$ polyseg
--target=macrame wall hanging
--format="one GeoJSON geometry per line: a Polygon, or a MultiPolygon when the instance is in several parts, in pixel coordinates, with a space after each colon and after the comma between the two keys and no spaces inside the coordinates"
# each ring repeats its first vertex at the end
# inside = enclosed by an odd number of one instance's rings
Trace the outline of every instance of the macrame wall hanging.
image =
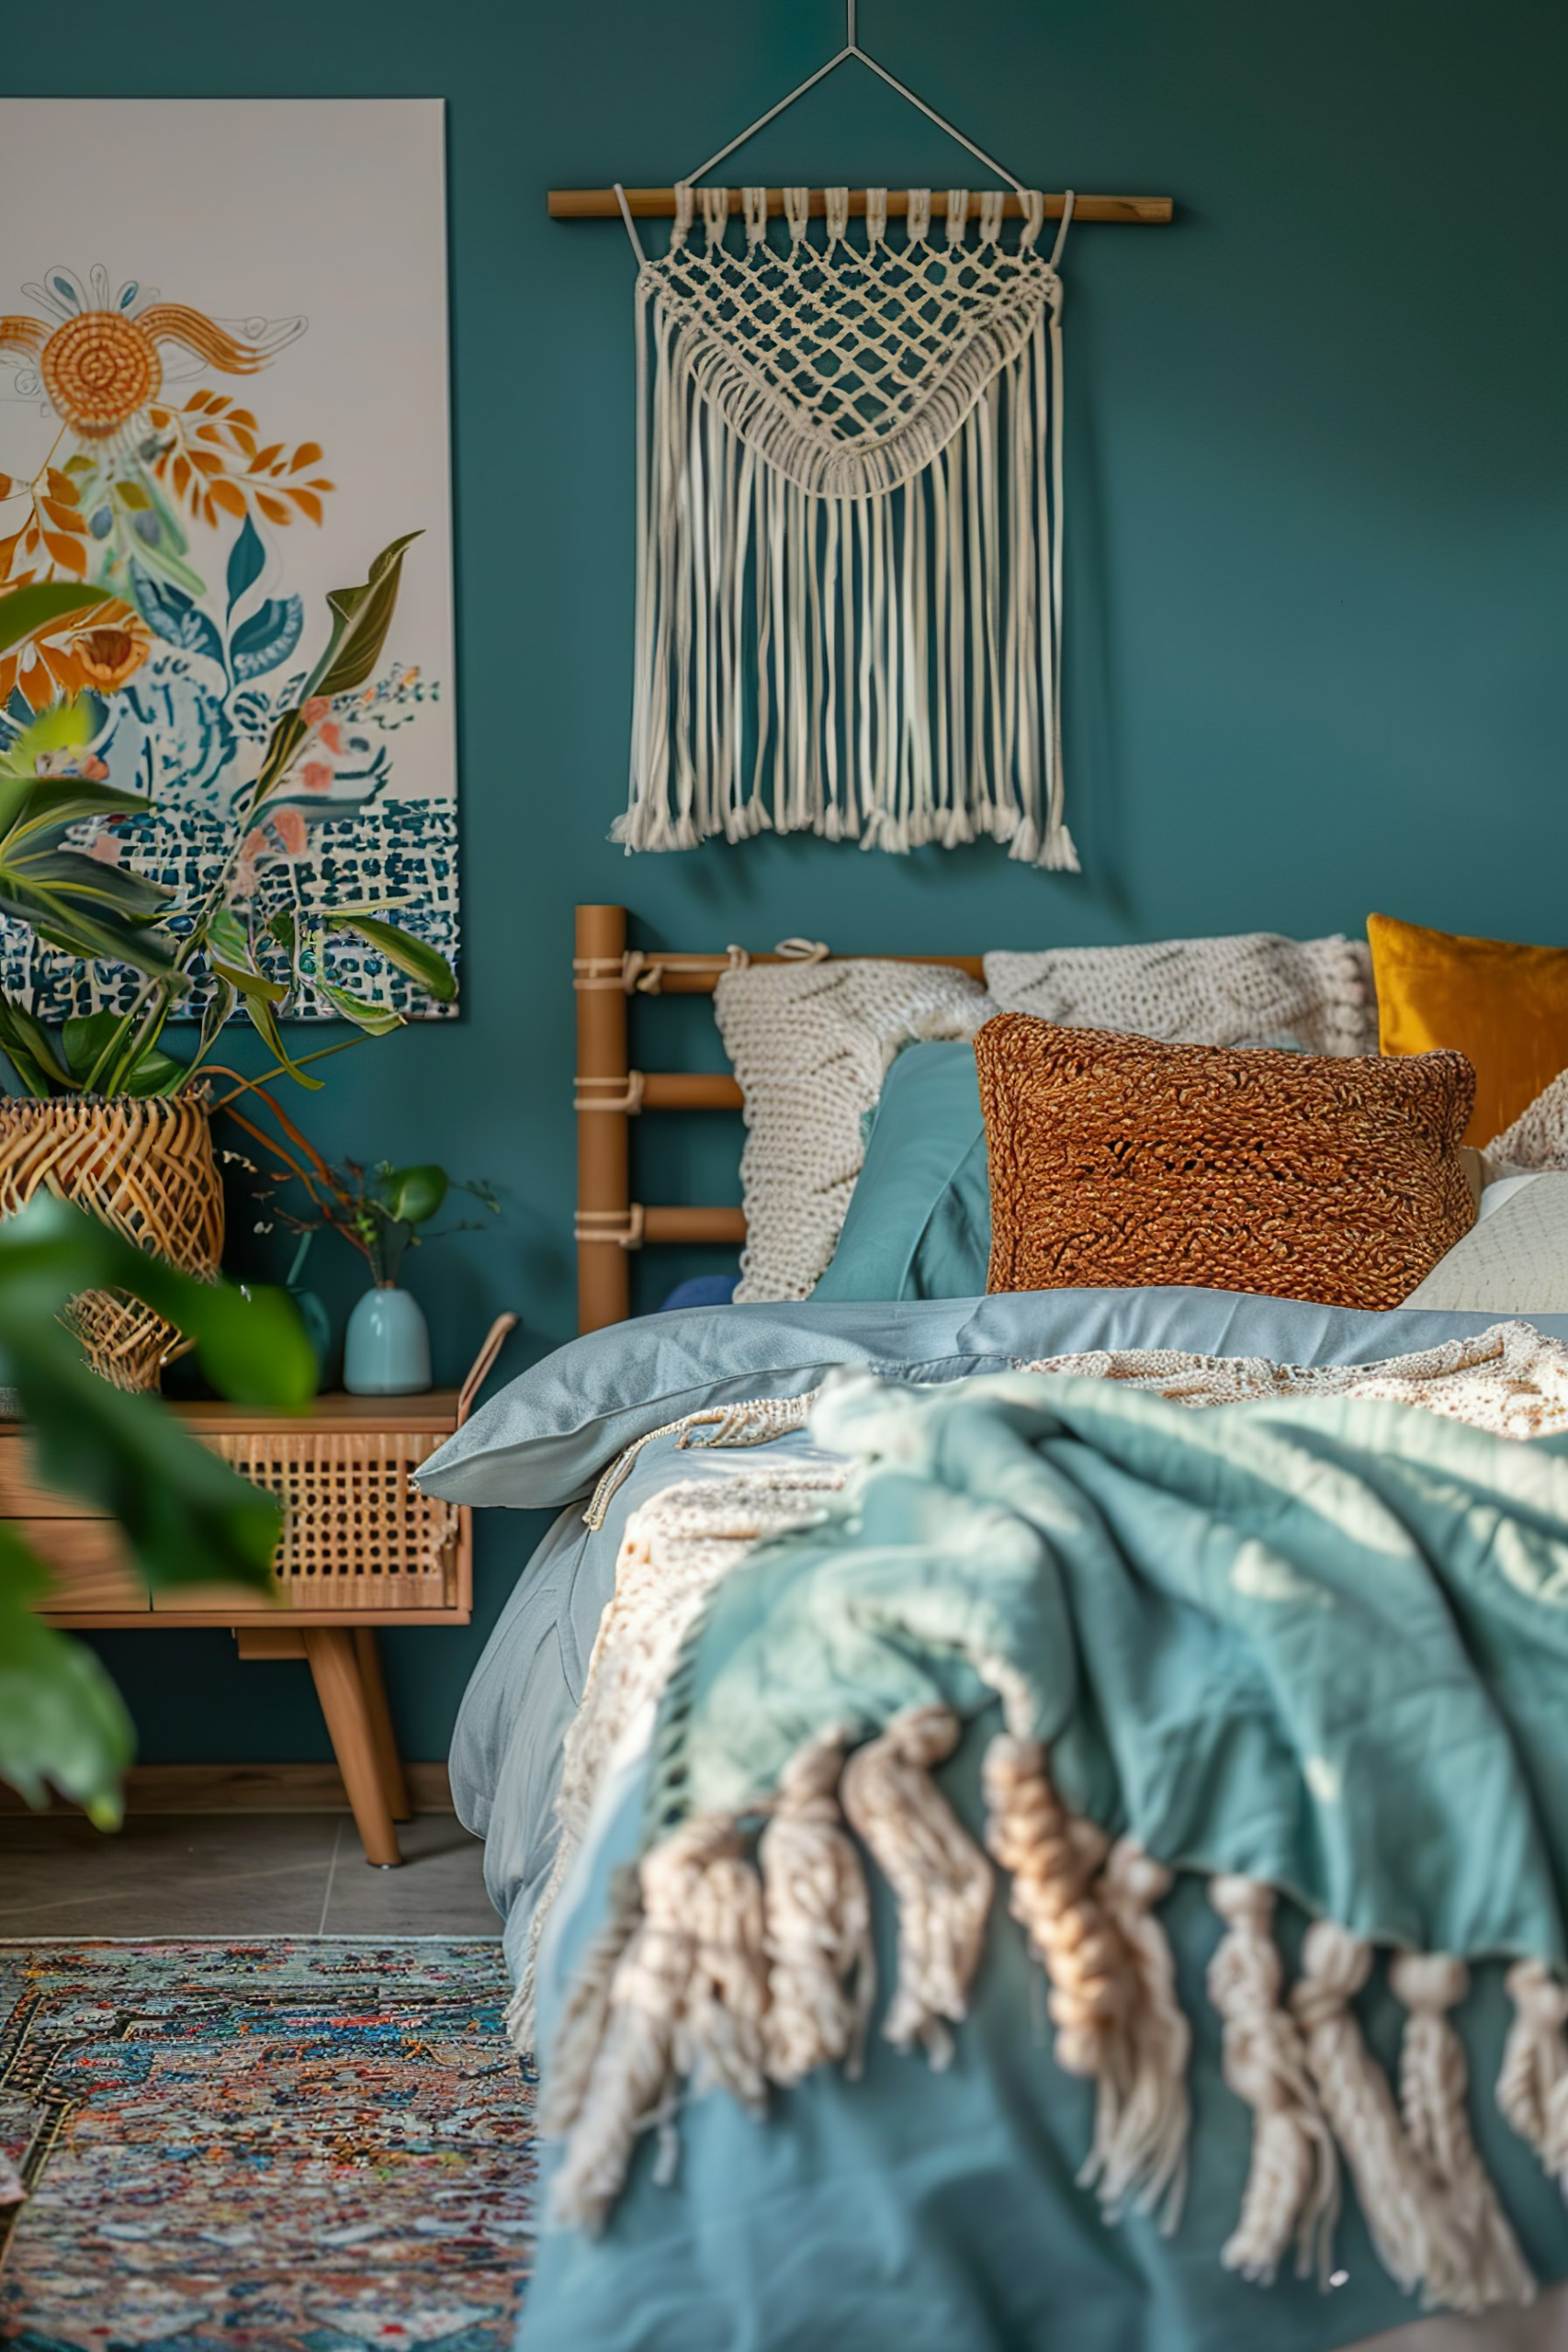
{"type": "MultiPolygon", "coordinates": [[[[897,852],[993,838],[1022,862],[1076,871],[1078,862],[1065,816],[1061,711],[1063,616],[1063,380],[1061,254],[1076,200],[1025,188],[858,46],[852,0],[845,47],[671,192],[613,190],[637,254],[637,425],[636,644],[630,801],[613,835],[631,851],[690,848],[705,838],[799,830],[897,852]],[[700,187],[694,184],[813,85],[850,57],[859,59],[1010,184],[1005,192],[826,190],[700,187]],[[636,218],[667,210],[673,216],[668,251],[646,254],[636,218]],[[1049,215],[1060,222],[1048,253],[1041,232],[1049,215]]],[[[1078,198],[1078,218],[1168,219],[1167,198],[1078,198]]],[[[550,199],[567,218],[604,210],[604,191],[550,199]]]]}

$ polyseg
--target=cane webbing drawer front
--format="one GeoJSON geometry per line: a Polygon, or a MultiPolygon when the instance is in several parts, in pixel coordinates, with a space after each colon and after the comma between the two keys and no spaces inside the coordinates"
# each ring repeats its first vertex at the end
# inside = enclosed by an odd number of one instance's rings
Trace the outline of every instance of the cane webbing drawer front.
{"type": "Polygon", "coordinates": [[[206,1440],[241,1476],[282,1500],[287,1519],[274,1573],[294,1611],[439,1610],[457,1607],[461,1526],[457,1507],[420,1494],[411,1474],[445,1442],[439,1435],[391,1430],[270,1430],[215,1433],[206,1440]]]}

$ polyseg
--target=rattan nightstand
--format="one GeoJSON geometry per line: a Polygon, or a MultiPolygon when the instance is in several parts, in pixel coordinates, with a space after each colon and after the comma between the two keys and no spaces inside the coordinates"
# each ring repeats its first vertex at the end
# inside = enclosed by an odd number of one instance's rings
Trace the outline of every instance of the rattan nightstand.
{"type": "Polygon", "coordinates": [[[505,1314],[494,1323],[462,1389],[397,1397],[324,1394],[298,1417],[220,1403],[177,1407],[185,1424],[254,1483],[282,1496],[288,1515],[275,1569],[282,1607],[220,1586],[148,1594],[130,1570],[114,1523],[33,1485],[27,1466],[25,1429],[0,1424],[0,1517],[12,1522],[55,1574],[50,1621],[73,1629],[230,1628],[244,1659],[307,1658],[367,1861],[388,1868],[400,1861],[394,1823],[412,1815],[376,1647],[376,1626],[455,1626],[469,1622],[472,1600],[471,1515],[467,1510],[420,1495],[410,1476],[462,1422],[517,1317],[505,1314]]]}

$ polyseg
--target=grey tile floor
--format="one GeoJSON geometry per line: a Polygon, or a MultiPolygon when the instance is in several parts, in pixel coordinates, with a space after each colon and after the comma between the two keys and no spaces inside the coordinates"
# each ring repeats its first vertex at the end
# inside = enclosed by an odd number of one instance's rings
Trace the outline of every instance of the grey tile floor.
{"type": "Polygon", "coordinates": [[[79,1815],[0,1815],[0,1938],[175,1937],[254,1933],[499,1935],[500,1924],[483,1888],[480,1844],[449,1814],[428,1814],[399,1827],[404,1866],[387,1871],[368,1867],[347,1814],[134,1815],[115,1836],[103,1837],[79,1815]]]}

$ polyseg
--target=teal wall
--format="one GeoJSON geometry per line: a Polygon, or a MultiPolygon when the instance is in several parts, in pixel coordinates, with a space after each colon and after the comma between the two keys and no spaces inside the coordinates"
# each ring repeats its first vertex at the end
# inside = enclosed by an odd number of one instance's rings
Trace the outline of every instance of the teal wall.
{"type": "MultiPolygon", "coordinates": [[[[1028,179],[1176,195],[1178,227],[1077,231],[1065,257],[1069,397],[1067,772],[1083,878],[1043,877],[984,849],[896,861],[794,839],[627,863],[604,840],[624,792],[631,594],[630,260],[619,228],[550,225],[548,184],[660,183],[693,166],[826,54],[842,30],[836,0],[771,0],[716,10],[503,0],[272,0],[265,9],[167,0],[152,13],[82,0],[9,13],[2,50],[9,95],[444,95],[448,104],[466,954],[462,1021],[411,1031],[345,1058],[308,1123],[328,1150],[442,1159],[512,1186],[507,1229],[418,1267],[444,1377],[456,1377],[493,1306],[519,1306],[536,1354],[571,1331],[571,904],[626,899],[651,940],[694,947],[806,932],[852,950],[972,949],[1246,928],[1356,928],[1371,906],[1445,926],[1541,940],[1565,936],[1564,512],[1561,163],[1568,11],[1541,0],[1002,0],[956,15],[945,0],[863,0],[863,33],[892,67],[1028,179]]],[[[323,1755],[302,1669],[236,1666],[226,1636],[125,1636],[106,1644],[154,1759],[323,1755]]],[[[858,68],[847,68],[748,152],[746,177],[943,185],[979,170],[858,68]]],[[[470,1634],[402,1634],[386,1645],[407,1753],[439,1755],[465,1673],[525,1555],[534,1523],[501,1519],[480,1528],[480,1621],[470,1634]]],[[[716,1133],[648,1138],[654,1169],[721,1150],[716,1133]]],[[[335,198],[330,140],[314,157],[329,238],[335,198]]]]}

